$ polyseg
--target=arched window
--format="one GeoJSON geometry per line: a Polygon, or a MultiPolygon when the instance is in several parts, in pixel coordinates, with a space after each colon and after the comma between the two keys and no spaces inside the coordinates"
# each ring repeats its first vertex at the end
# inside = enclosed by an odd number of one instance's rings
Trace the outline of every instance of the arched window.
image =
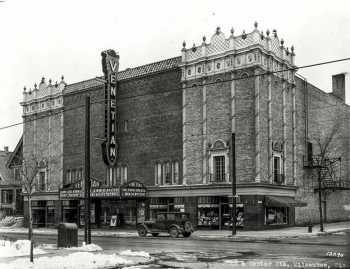
{"type": "Polygon", "coordinates": [[[241,73],[241,78],[244,79],[248,78],[249,77],[248,73],[243,73],[242,75],[241,73]]]}

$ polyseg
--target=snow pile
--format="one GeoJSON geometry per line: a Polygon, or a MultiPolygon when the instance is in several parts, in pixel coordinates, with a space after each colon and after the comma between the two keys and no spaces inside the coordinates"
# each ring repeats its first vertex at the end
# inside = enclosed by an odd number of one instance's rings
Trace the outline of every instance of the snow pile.
{"type": "MultiPolygon", "coordinates": [[[[14,242],[6,240],[0,240],[0,257],[10,257],[28,255],[29,257],[30,251],[30,241],[28,240],[18,240],[14,242]]],[[[46,253],[46,252],[39,248],[34,248],[34,254],[42,254],[46,253]]]]}
{"type": "Polygon", "coordinates": [[[13,269],[56,269],[58,268],[73,269],[81,268],[88,269],[110,267],[126,266],[135,265],[140,262],[144,262],[148,260],[139,261],[135,261],[128,259],[123,258],[116,254],[108,254],[85,252],[76,252],[65,256],[61,256],[41,257],[34,258],[34,264],[30,263],[28,258],[23,258],[15,260],[9,263],[0,263],[0,268],[13,269]]]}
{"type": "Polygon", "coordinates": [[[85,243],[84,241],[81,247],[73,247],[69,248],[70,250],[79,251],[102,251],[103,249],[99,246],[95,244],[85,244],[85,243]]]}
{"type": "Polygon", "coordinates": [[[135,256],[147,258],[150,258],[150,254],[144,251],[136,251],[126,250],[121,252],[118,254],[125,256],[135,256]]]}
{"type": "Polygon", "coordinates": [[[0,227],[21,227],[23,226],[23,222],[24,218],[23,217],[7,216],[0,220],[0,227]]]}

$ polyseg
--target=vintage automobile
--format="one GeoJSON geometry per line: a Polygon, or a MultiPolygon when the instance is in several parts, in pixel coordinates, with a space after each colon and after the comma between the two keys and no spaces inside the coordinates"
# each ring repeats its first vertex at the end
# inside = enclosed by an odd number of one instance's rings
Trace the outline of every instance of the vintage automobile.
{"type": "Polygon", "coordinates": [[[172,238],[177,238],[181,233],[185,237],[189,237],[194,230],[192,224],[189,220],[189,214],[181,212],[158,212],[155,220],[147,221],[142,222],[137,225],[137,230],[140,237],[145,237],[149,232],[153,236],[157,236],[161,232],[168,232],[172,238]]]}

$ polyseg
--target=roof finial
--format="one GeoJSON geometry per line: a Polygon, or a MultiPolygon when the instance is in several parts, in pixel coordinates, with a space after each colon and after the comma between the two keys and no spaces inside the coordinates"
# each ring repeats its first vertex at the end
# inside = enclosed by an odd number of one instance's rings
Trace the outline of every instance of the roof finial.
{"type": "Polygon", "coordinates": [[[195,43],[193,43],[192,50],[193,52],[196,51],[196,47],[195,43]]]}
{"type": "Polygon", "coordinates": [[[256,20],[254,23],[254,28],[257,29],[258,27],[258,22],[256,20]]]}
{"type": "Polygon", "coordinates": [[[49,79],[49,85],[51,85],[52,81],[53,80],[49,79]]]}
{"type": "Polygon", "coordinates": [[[41,82],[40,84],[45,83],[45,77],[42,77],[41,82]]]}
{"type": "Polygon", "coordinates": [[[270,30],[268,28],[266,31],[266,34],[269,38],[270,32],[270,30]]]}
{"type": "Polygon", "coordinates": [[[277,38],[277,30],[275,29],[274,28],[273,33],[274,37],[277,38]]]}
{"type": "Polygon", "coordinates": [[[280,42],[282,47],[284,46],[284,42],[283,37],[280,42]]]}
{"type": "Polygon", "coordinates": [[[34,84],[34,89],[37,89],[37,83],[34,84]]]}
{"type": "Polygon", "coordinates": [[[260,36],[261,40],[265,39],[264,38],[264,34],[263,31],[261,31],[260,36]]]}
{"type": "Polygon", "coordinates": [[[245,31],[246,30],[243,30],[242,37],[242,39],[246,39],[247,35],[245,31]]]}
{"type": "Polygon", "coordinates": [[[61,81],[64,81],[64,76],[62,74],[61,79],[61,81]]]}
{"type": "Polygon", "coordinates": [[[24,93],[26,92],[26,86],[23,87],[24,93]]]}
{"type": "Polygon", "coordinates": [[[234,28],[232,27],[230,31],[232,36],[234,33],[234,28]]]}
{"type": "Polygon", "coordinates": [[[202,38],[204,44],[206,41],[206,36],[204,36],[202,38]]]}
{"type": "Polygon", "coordinates": [[[216,34],[219,35],[221,31],[220,32],[220,28],[219,25],[216,29],[216,34]]]}
{"type": "Polygon", "coordinates": [[[58,86],[58,82],[56,80],[55,85],[56,89],[58,86]]]}
{"type": "Polygon", "coordinates": [[[183,45],[183,49],[187,48],[186,47],[186,42],[184,40],[182,44],[183,45]]]}
{"type": "Polygon", "coordinates": [[[287,46],[286,50],[286,54],[288,57],[289,53],[289,48],[287,46]]]}

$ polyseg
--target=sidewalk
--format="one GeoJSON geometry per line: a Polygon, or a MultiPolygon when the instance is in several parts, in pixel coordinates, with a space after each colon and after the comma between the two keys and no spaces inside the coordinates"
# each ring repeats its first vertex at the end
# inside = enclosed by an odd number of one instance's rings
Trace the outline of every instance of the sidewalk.
{"type": "MultiPolygon", "coordinates": [[[[291,227],[271,230],[251,231],[244,231],[238,230],[236,235],[232,237],[230,230],[197,230],[192,234],[191,238],[200,239],[212,239],[251,240],[273,240],[289,238],[306,238],[335,233],[350,230],[350,221],[346,222],[328,223],[324,225],[325,229],[325,232],[319,232],[319,225],[314,225],[312,234],[307,232],[307,227],[291,227]]],[[[93,229],[91,233],[92,236],[109,237],[138,237],[137,230],[113,229],[93,229]]],[[[0,227],[0,236],[6,236],[6,234],[15,233],[28,234],[28,228],[22,228],[0,227]]],[[[52,228],[34,228],[34,234],[46,235],[57,235],[57,230],[52,228]]],[[[79,229],[78,233],[81,237],[85,234],[83,229],[79,229]]]]}

